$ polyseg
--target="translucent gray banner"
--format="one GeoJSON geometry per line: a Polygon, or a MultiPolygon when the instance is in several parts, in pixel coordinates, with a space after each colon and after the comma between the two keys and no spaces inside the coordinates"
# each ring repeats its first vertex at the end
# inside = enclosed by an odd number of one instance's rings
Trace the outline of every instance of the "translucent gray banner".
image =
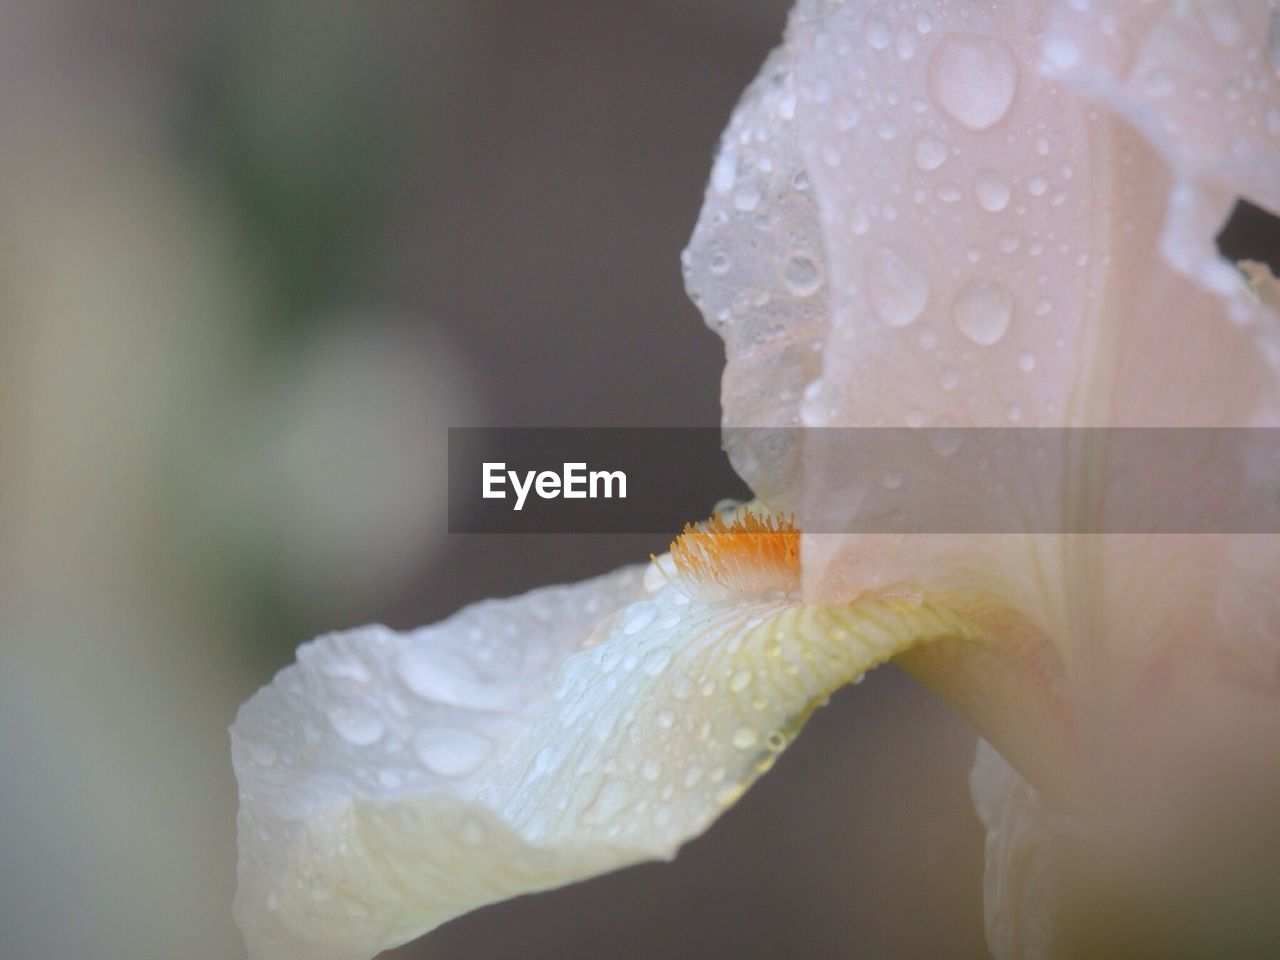
{"type": "Polygon", "coordinates": [[[661,428],[603,429],[458,429],[450,431],[450,529],[455,532],[646,533],[676,531],[684,521],[703,518],[718,498],[750,495],[728,467],[729,460],[756,485],[755,493],[810,533],[933,534],[1280,533],[1280,429],[813,428],[661,428]],[[625,475],[625,496],[619,496],[618,473],[625,475]]]}

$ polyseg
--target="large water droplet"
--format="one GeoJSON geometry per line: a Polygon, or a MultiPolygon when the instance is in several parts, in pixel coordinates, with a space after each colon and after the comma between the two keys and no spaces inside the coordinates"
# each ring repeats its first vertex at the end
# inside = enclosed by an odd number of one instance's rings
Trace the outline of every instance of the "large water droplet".
{"type": "Polygon", "coordinates": [[[740,727],[734,732],[732,740],[734,746],[740,749],[748,749],[755,745],[758,741],[758,733],[754,728],[745,725],[740,727]]]}
{"type": "Polygon", "coordinates": [[[653,623],[657,616],[657,608],[652,602],[640,601],[625,608],[620,618],[620,627],[623,634],[628,635],[635,635],[653,623]]]}
{"type": "Polygon", "coordinates": [[[916,320],[923,311],[931,289],[927,275],[905,256],[892,248],[881,246],[872,252],[869,263],[868,280],[869,294],[874,308],[881,318],[891,327],[904,327],[916,320]]]}
{"type": "Polygon", "coordinates": [[[796,254],[788,258],[784,271],[784,279],[789,290],[798,297],[808,297],[817,291],[822,281],[818,267],[812,258],[804,254],[796,254]]]}
{"type": "Polygon", "coordinates": [[[993,170],[985,170],[980,172],[975,176],[973,184],[975,196],[980,207],[986,211],[995,213],[1004,210],[1010,201],[1011,193],[1009,185],[1000,174],[993,170]]]}
{"type": "Polygon", "coordinates": [[[492,743],[482,735],[464,729],[436,727],[419,731],[414,740],[414,750],[421,763],[434,773],[447,777],[459,777],[473,772],[480,767],[492,750],[492,743]]]}
{"type": "Polygon", "coordinates": [[[734,191],[733,198],[733,205],[736,210],[743,212],[749,212],[753,210],[759,205],[761,198],[761,192],[759,186],[752,182],[745,182],[734,191]]]}
{"type": "Polygon", "coordinates": [[[1017,65],[1012,53],[1004,42],[995,37],[966,34],[952,34],[943,40],[935,50],[929,63],[929,89],[934,100],[955,120],[971,130],[984,130],[999,122],[1009,110],[1017,85],[1017,65]]]}
{"type": "Polygon", "coordinates": [[[887,23],[881,18],[873,16],[867,20],[865,28],[865,36],[868,43],[873,49],[880,50],[886,49],[891,41],[891,32],[887,23]]]}
{"type": "Polygon", "coordinates": [[[947,148],[944,142],[933,136],[925,134],[918,137],[915,142],[915,158],[918,166],[923,170],[929,171],[939,168],[947,160],[947,148]]]}
{"type": "Polygon", "coordinates": [[[379,740],[384,732],[384,726],[381,719],[374,713],[361,707],[342,704],[338,704],[329,708],[326,713],[331,726],[342,739],[355,746],[367,746],[379,740]]]}
{"type": "Polygon", "coordinates": [[[959,330],[974,343],[984,346],[993,345],[1001,340],[1009,328],[1012,319],[1013,305],[1011,296],[1005,288],[993,282],[978,281],[965,288],[956,298],[953,308],[953,317],[959,330]]]}

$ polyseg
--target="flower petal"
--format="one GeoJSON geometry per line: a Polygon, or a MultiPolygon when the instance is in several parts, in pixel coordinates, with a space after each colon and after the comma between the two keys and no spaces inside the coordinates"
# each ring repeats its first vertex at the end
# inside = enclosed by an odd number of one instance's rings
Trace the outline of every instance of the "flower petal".
{"type": "MultiPolygon", "coordinates": [[[[469,841],[479,830],[486,850],[511,857],[511,876],[538,871],[536,858],[516,858],[520,844],[494,815],[473,804],[477,775],[508,758],[549,696],[552,673],[586,638],[593,626],[644,594],[639,567],[570,587],[539,590],[509,601],[477,603],[438,625],[403,635],[376,626],[323,637],[299,650],[298,661],[243,706],[232,729],[233,760],[240,787],[238,888],[235,911],[254,957],[313,956],[317,958],[371,955],[451,916],[448,870],[477,856],[469,841]],[[371,876],[398,850],[382,848],[383,834],[397,835],[422,861],[417,867],[396,863],[406,874],[371,876]],[[347,838],[357,823],[374,816],[386,818],[366,842],[347,838]],[[437,892],[418,903],[411,898],[416,869],[437,892]],[[414,841],[409,826],[415,819],[440,825],[414,841]],[[364,877],[369,888],[350,885],[364,877]]],[[[480,879],[469,885],[460,874],[453,888],[481,903],[486,899],[480,879]]],[[[497,870],[488,900],[503,896],[503,874],[497,870]]]]}
{"type": "Polygon", "coordinates": [[[983,642],[980,632],[952,612],[905,599],[808,606],[779,588],[745,592],[720,583],[692,583],[665,558],[649,571],[650,594],[617,610],[640,592],[637,572],[472,607],[440,625],[402,635],[374,627],[320,639],[244,707],[233,730],[235,765],[241,784],[239,918],[254,957],[367,958],[484,903],[562,884],[641,860],[672,857],[683,842],[701,832],[764,772],[829,692],[910,646],[924,641],[983,642]]]}

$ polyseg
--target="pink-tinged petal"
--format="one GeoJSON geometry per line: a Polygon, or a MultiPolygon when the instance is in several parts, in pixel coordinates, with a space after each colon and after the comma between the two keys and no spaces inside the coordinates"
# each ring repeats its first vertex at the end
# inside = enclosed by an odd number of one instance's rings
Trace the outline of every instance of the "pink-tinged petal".
{"type": "MultiPolygon", "coordinates": [[[[816,214],[826,319],[807,314],[796,338],[785,313],[767,350],[743,337],[755,316],[747,308],[708,318],[727,337],[726,424],[855,427],[1255,427],[1280,425],[1280,331],[1275,280],[1258,264],[1238,269],[1216,255],[1213,238],[1238,196],[1278,209],[1276,12],[1266,3],[1073,3],[948,4],[907,11],[870,3],[804,4],[793,14],[785,44],[726,135],[720,156],[759,135],[802,161],[805,206],[777,179],[761,194],[756,235],[718,213],[711,193],[688,257],[691,290],[715,290],[709,241],[747,244],[757,258],[746,280],[782,269],[787,235],[813,246],[816,214]],[[804,356],[780,390],[767,364],[798,349],[804,356]],[[761,90],[786,90],[787,121],[761,90]],[[814,366],[809,352],[821,358],[814,378],[799,391],[794,379],[814,366]],[[768,393],[762,400],[743,387],[752,377],[768,393]]],[[[885,593],[943,599],[1006,642],[993,650],[934,645],[899,658],[916,675],[963,709],[1018,770],[1055,801],[1123,790],[1151,800],[1158,780],[1190,770],[1216,747],[1220,758],[1248,749],[1277,719],[1279,537],[1140,535],[890,536],[809,532],[801,550],[806,594],[815,601],[885,593]],[[1135,772],[1125,787],[1108,779],[1126,766],[1135,772]]],[[[735,463],[774,509],[857,518],[859,499],[848,478],[867,474],[843,445],[810,433],[801,450],[763,445],[735,463]]],[[[1090,529],[1132,506],[1109,499],[1093,478],[1111,451],[1105,446],[1062,459],[1065,469],[1030,473],[1009,509],[1031,529],[1047,518],[1090,529]]],[[[946,447],[885,468],[919,504],[967,518],[971,506],[946,447]]],[[[1264,465],[1253,481],[1274,485],[1275,469],[1264,465]]],[[[1259,782],[1280,783],[1273,761],[1259,782]]]]}
{"type": "Polygon", "coordinates": [[[1209,0],[1135,3],[1116,0],[1056,3],[1047,25],[1040,68],[1135,127],[1158,152],[1176,186],[1163,230],[1164,250],[1172,260],[1212,288],[1229,295],[1234,280],[1213,252],[1212,236],[1239,195],[1280,214],[1280,9],[1267,0],[1209,0]]]}

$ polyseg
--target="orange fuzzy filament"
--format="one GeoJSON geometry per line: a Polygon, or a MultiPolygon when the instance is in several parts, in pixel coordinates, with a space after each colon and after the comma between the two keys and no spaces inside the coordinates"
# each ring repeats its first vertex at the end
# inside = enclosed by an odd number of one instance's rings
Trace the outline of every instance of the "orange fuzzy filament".
{"type": "Polygon", "coordinates": [[[772,587],[795,588],[799,581],[799,532],[788,519],[761,516],[745,509],[727,524],[720,516],[713,516],[703,525],[686,524],[681,535],[670,544],[670,552],[676,571],[688,580],[704,584],[716,584],[730,589],[750,591],[772,587]]]}

